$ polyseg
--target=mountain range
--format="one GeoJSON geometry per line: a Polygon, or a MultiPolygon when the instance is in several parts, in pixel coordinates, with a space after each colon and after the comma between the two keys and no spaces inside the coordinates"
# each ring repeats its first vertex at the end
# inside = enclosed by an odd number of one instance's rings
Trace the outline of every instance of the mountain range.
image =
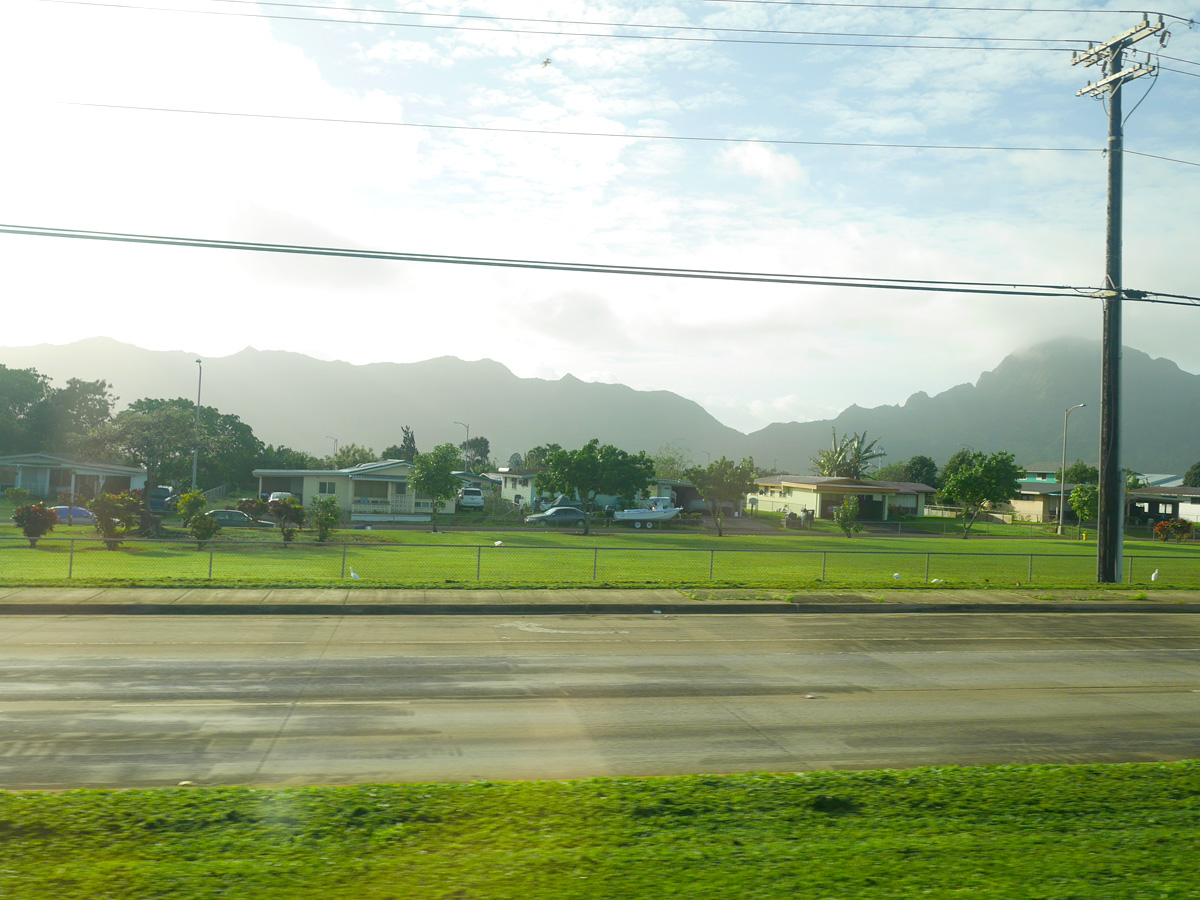
{"type": "MultiPolygon", "coordinates": [[[[499,362],[444,357],[411,363],[354,364],[319,360],[294,352],[245,349],[229,356],[203,359],[201,403],[238,416],[265,442],[327,456],[338,440],[380,449],[401,442],[401,425],[412,427],[421,450],[443,442],[461,443],[467,434],[488,437],[494,458],[503,465],[510,455],[549,442],[575,448],[594,437],[631,451],[676,447],[703,464],[708,458],[753,456],[760,466],[796,473],[809,471],[809,458],[831,442],[831,433],[867,432],[895,462],[921,453],[941,462],[963,446],[989,451],[1008,450],[1027,468],[1057,468],[1062,451],[1064,409],[1079,403],[1088,404],[1071,415],[1068,457],[1095,464],[1098,457],[1100,409],[1100,345],[1093,341],[1060,338],[1011,354],[976,380],[931,396],[919,391],[902,404],[866,408],[851,406],[831,420],[776,423],[747,435],[722,424],[698,404],[669,391],[638,391],[622,385],[584,382],[570,375],[554,380],[519,378],[499,362]]],[[[1183,371],[1175,363],[1126,347],[1123,358],[1123,464],[1139,472],[1183,472],[1200,458],[1200,376],[1183,371]]],[[[108,338],[93,338],[69,344],[0,348],[0,362],[11,368],[35,368],[60,386],[69,378],[109,381],[120,406],[142,397],[197,397],[198,369],[193,352],[146,350],[108,338]]]]}

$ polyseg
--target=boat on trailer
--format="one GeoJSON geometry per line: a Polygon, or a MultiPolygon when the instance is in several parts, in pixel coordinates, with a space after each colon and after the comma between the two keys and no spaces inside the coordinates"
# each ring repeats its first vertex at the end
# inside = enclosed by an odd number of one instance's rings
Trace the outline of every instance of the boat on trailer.
{"type": "Polygon", "coordinates": [[[653,529],[657,525],[676,517],[682,511],[682,507],[671,506],[671,498],[665,497],[655,497],[650,500],[647,507],[615,511],[612,516],[618,524],[628,524],[635,528],[653,529]]]}

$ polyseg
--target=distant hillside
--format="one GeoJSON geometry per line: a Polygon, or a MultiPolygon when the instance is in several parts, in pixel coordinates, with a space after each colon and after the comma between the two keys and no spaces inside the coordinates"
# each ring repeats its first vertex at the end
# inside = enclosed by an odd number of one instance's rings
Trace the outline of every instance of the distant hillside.
{"type": "MultiPolygon", "coordinates": [[[[831,427],[842,433],[865,431],[879,439],[892,461],[921,453],[941,462],[965,444],[980,450],[1010,450],[1024,466],[1056,468],[1061,455],[1063,410],[1079,402],[1088,406],[1071,415],[1069,458],[1098,461],[1100,350],[1097,341],[1056,340],[1010,355],[973,385],[964,383],[932,397],[918,392],[901,405],[868,409],[852,406],[830,421],[774,424],[748,435],[723,425],[696,403],[668,391],[637,391],[621,385],[588,383],[569,375],[555,381],[519,378],[499,363],[446,357],[414,363],[357,365],[317,360],[298,353],[246,349],[226,357],[205,359],[202,403],[242,417],[266,443],[284,444],[323,456],[332,451],[333,439],[382,449],[401,440],[401,425],[413,427],[420,448],[463,440],[467,422],[473,435],[487,436],[497,460],[549,441],[572,448],[594,437],[632,451],[653,451],[667,444],[686,450],[699,462],[723,454],[733,457],[752,455],[759,464],[802,474],[809,470],[809,458],[829,443],[831,427]]],[[[1124,456],[1126,465],[1140,472],[1183,472],[1200,458],[1200,377],[1182,371],[1173,363],[1126,347],[1124,354],[1124,456]]],[[[60,384],[71,377],[109,380],[123,404],[142,397],[196,397],[196,355],[178,351],[148,351],[102,337],[67,345],[0,349],[0,363],[17,368],[34,367],[60,384]]]]}

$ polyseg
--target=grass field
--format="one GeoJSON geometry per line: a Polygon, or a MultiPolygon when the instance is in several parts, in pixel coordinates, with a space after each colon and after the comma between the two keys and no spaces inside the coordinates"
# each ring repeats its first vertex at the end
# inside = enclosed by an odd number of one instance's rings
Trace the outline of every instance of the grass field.
{"type": "MultiPolygon", "coordinates": [[[[348,531],[324,546],[309,540],[286,545],[273,533],[247,533],[200,548],[193,540],[127,541],[111,552],[84,526],[60,529],[31,548],[20,536],[0,535],[0,582],[12,584],[48,584],[313,585],[346,584],[375,587],[735,586],[792,589],[844,586],[938,587],[1017,586],[1071,587],[1095,583],[1095,544],[1074,540],[921,538],[766,535],[716,536],[665,532],[600,531],[589,535],[541,531],[491,532],[348,531]]],[[[1125,542],[1125,583],[1150,586],[1151,573],[1158,572],[1155,587],[1200,588],[1200,545],[1138,541],[1125,542]]]]}
{"type": "Polygon", "coordinates": [[[1109,900],[1200,897],[1200,763],[1061,767],[933,768],[900,771],[425,785],[384,785],[281,790],[215,789],[0,795],[0,895],[10,900],[141,900],[170,897],[270,900],[533,898],[648,900],[655,898],[872,898],[971,898],[975,900],[1109,900]]]}

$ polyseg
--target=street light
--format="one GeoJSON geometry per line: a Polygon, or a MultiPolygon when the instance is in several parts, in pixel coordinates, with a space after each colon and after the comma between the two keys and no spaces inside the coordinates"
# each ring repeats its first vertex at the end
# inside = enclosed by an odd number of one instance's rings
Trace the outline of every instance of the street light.
{"type": "Polygon", "coordinates": [[[1057,534],[1061,536],[1063,532],[1063,519],[1065,512],[1066,463],[1067,433],[1067,426],[1070,413],[1087,405],[1082,403],[1067,409],[1064,415],[1064,425],[1063,448],[1060,491],[1060,505],[1058,511],[1058,521],[1057,534]]]}
{"type": "Polygon", "coordinates": [[[334,436],[326,435],[325,437],[333,441],[334,445],[334,455],[333,453],[335,464],[338,451],[338,439],[334,436]]]}
{"type": "Polygon", "coordinates": [[[192,493],[197,490],[198,478],[198,461],[200,433],[200,411],[202,380],[202,360],[198,358],[195,361],[198,366],[198,376],[197,397],[195,413],[194,445],[193,464],[191,486],[192,493]]]}
{"type": "Polygon", "coordinates": [[[463,447],[464,470],[469,472],[469,464],[467,455],[469,451],[468,449],[469,441],[469,424],[455,420],[454,424],[462,425],[466,430],[466,440],[463,447]]]}

